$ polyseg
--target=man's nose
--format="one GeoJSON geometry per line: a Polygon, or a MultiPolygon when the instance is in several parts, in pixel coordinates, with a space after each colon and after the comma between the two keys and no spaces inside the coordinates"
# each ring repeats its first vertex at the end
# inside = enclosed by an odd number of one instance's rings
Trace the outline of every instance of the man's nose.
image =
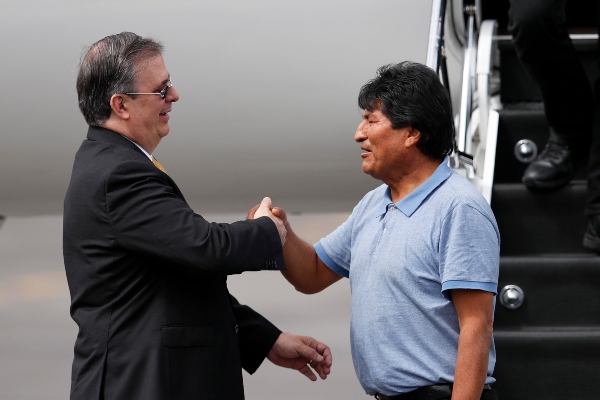
{"type": "Polygon", "coordinates": [[[354,140],[357,142],[361,142],[365,140],[367,138],[365,126],[366,126],[366,121],[362,121],[358,126],[354,136],[354,140]]]}
{"type": "Polygon", "coordinates": [[[171,86],[168,90],[166,98],[167,101],[171,102],[175,102],[179,100],[179,94],[175,87],[173,86],[171,86]]]}

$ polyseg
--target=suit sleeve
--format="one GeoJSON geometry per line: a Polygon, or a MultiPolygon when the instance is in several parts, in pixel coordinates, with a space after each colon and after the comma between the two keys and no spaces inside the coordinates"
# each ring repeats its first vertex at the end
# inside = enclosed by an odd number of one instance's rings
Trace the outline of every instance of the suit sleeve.
{"type": "Polygon", "coordinates": [[[234,313],[239,329],[238,335],[240,347],[240,351],[242,366],[248,373],[252,374],[257,370],[280,335],[281,331],[265,318],[249,307],[245,305],[241,305],[233,296],[230,296],[232,301],[234,313]]]}
{"type": "Polygon", "coordinates": [[[285,269],[280,239],[275,225],[270,219],[265,217],[254,220],[236,222],[231,224],[210,223],[191,209],[172,180],[149,163],[138,161],[124,161],[115,166],[105,179],[105,198],[108,217],[114,233],[116,245],[143,256],[162,261],[167,265],[172,266],[192,275],[212,274],[216,275],[241,273],[248,270],[285,269]]]}

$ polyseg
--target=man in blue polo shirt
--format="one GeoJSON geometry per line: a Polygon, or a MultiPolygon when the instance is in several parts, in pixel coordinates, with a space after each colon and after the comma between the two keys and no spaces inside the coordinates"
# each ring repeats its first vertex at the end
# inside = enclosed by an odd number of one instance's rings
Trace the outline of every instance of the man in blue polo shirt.
{"type": "Polygon", "coordinates": [[[479,192],[466,180],[449,168],[447,156],[454,150],[453,123],[448,93],[432,70],[421,64],[405,62],[380,68],[376,77],[361,88],[358,101],[364,115],[354,137],[360,145],[363,171],[384,183],[364,197],[343,224],[313,247],[297,237],[292,230],[282,209],[275,208],[273,212],[285,221],[288,233],[284,253],[287,270],[282,273],[302,293],[317,293],[345,276],[350,279],[352,297],[351,345],[355,371],[366,393],[380,399],[496,399],[496,392],[488,386],[496,380],[492,376],[495,359],[492,325],[499,266],[499,232],[491,209],[479,192]]]}

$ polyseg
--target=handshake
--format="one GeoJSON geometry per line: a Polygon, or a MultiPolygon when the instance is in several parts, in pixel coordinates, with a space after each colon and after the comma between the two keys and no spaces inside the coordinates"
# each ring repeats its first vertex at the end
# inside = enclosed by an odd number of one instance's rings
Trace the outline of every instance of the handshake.
{"type": "Polygon", "coordinates": [[[270,218],[275,224],[279,233],[280,238],[282,246],[284,245],[286,238],[287,231],[286,226],[290,226],[289,225],[285,211],[279,207],[273,208],[271,199],[269,197],[265,197],[261,202],[261,203],[255,206],[248,212],[247,219],[254,219],[259,218],[265,216],[270,218]]]}

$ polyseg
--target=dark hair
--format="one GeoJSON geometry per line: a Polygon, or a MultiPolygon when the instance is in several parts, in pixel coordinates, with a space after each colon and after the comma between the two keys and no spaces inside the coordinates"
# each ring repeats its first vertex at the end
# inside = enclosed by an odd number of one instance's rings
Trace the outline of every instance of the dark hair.
{"type": "Polygon", "coordinates": [[[393,128],[397,129],[410,126],[420,131],[421,137],[417,146],[423,154],[435,159],[442,159],[453,152],[455,147],[454,132],[454,126],[449,95],[447,90],[441,83],[439,78],[435,72],[427,66],[413,62],[406,61],[398,64],[389,64],[378,69],[376,77],[368,82],[361,88],[358,99],[358,104],[361,109],[371,111],[378,109],[390,120],[393,128]]]}
{"type": "Polygon", "coordinates": [[[152,39],[142,37],[130,32],[123,32],[118,34],[107,36],[89,47],[82,58],[79,69],[76,85],[80,109],[88,125],[100,125],[110,117],[111,110],[110,105],[110,99],[113,94],[135,92],[135,77],[138,71],[138,67],[141,62],[162,54],[163,50],[162,44],[152,39]]]}

